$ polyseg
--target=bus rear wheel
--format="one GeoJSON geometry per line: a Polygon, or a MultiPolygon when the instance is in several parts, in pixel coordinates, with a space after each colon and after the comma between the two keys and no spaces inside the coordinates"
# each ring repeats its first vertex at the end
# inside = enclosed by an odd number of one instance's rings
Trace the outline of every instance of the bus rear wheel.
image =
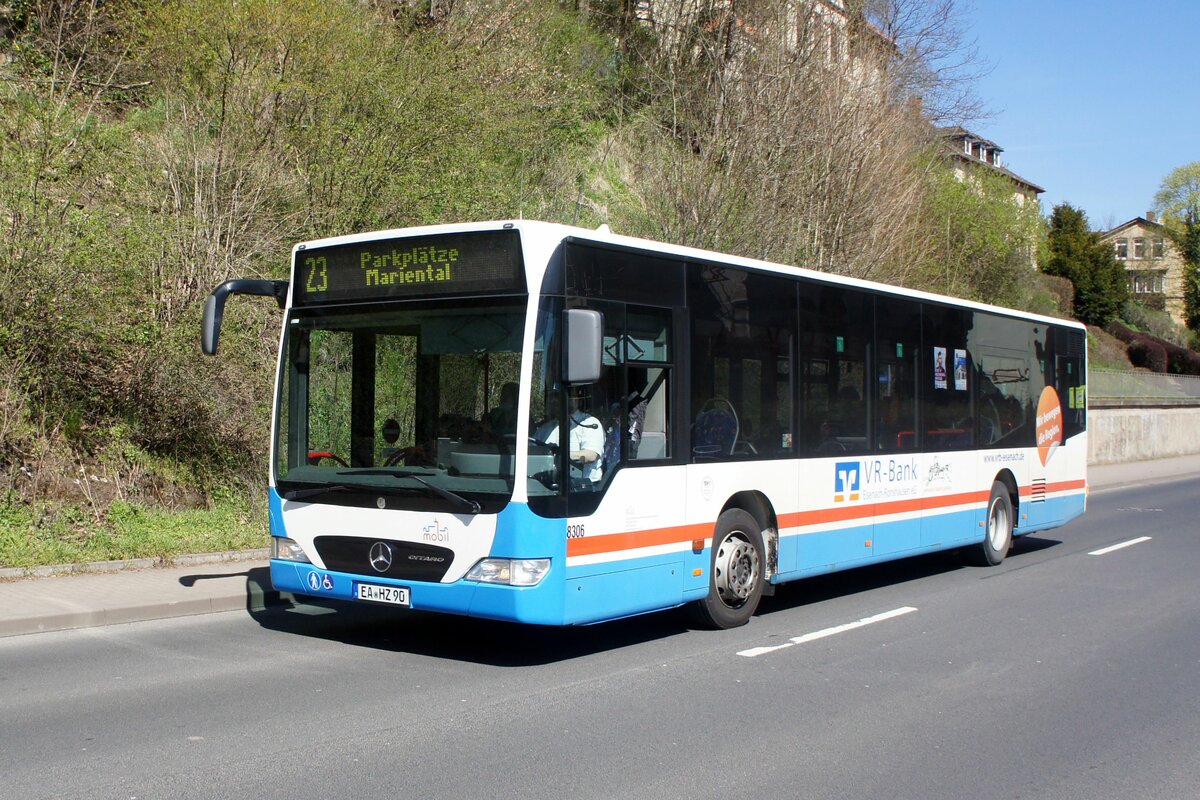
{"type": "Polygon", "coordinates": [[[703,627],[725,629],[744,625],[755,612],[763,593],[766,571],[765,549],[761,532],[754,517],[741,509],[730,509],[721,514],[717,521],[713,539],[708,596],[692,605],[691,610],[695,621],[703,627]]]}
{"type": "Polygon", "coordinates": [[[970,551],[971,561],[979,566],[997,566],[1004,560],[1010,549],[1013,541],[1013,528],[1014,524],[1012,503],[1007,486],[999,480],[993,483],[987,508],[984,540],[970,551]]]}

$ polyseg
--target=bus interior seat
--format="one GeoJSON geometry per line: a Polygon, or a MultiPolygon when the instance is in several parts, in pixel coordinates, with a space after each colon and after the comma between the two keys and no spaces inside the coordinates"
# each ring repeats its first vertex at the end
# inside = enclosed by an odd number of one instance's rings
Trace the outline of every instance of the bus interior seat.
{"type": "Polygon", "coordinates": [[[697,457],[708,457],[732,455],[739,436],[739,425],[735,409],[729,401],[720,397],[714,397],[705,403],[698,414],[692,428],[693,455],[697,457]]]}

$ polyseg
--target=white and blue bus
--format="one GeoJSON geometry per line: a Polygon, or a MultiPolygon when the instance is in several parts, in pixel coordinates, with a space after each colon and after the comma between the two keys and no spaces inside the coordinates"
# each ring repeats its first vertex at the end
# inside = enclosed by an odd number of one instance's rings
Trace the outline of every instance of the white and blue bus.
{"type": "Polygon", "coordinates": [[[411,228],[317,240],[294,247],[290,282],[243,280],[222,283],[207,300],[202,336],[205,353],[215,353],[224,303],[231,293],[274,296],[285,311],[273,421],[270,489],[271,577],[278,591],[551,626],[591,623],[689,604],[703,624],[726,628],[746,623],[764,596],[786,581],[934,551],[962,549],[982,564],[999,564],[1018,536],[1061,525],[1085,511],[1087,442],[1085,329],[1077,323],[738,257],[548,223],[514,221],[411,228]]]}

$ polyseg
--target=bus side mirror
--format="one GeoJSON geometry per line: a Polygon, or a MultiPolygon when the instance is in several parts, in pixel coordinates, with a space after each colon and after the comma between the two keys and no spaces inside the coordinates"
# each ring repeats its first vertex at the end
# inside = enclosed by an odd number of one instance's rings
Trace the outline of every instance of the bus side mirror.
{"type": "Polygon", "coordinates": [[[601,360],[603,340],[603,316],[599,311],[587,309],[569,309],[565,311],[564,373],[565,381],[570,384],[585,384],[597,381],[601,373],[601,360]]]}
{"type": "Polygon", "coordinates": [[[288,288],[288,281],[269,280],[239,279],[226,281],[215,288],[206,300],[202,319],[201,340],[202,351],[207,355],[216,355],[225,302],[230,294],[242,294],[275,297],[281,310],[285,307],[288,288]]]}

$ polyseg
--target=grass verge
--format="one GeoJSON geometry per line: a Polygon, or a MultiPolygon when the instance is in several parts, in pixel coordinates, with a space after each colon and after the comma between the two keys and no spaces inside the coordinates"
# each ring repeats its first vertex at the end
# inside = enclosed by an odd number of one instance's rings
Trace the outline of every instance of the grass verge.
{"type": "Polygon", "coordinates": [[[210,508],[171,511],[119,500],[111,502],[102,520],[97,520],[90,509],[78,505],[45,503],[35,505],[19,504],[11,497],[0,499],[0,567],[24,568],[49,565],[143,558],[169,558],[186,554],[261,548],[268,545],[266,508],[252,508],[251,502],[235,497],[217,499],[210,508]]]}

